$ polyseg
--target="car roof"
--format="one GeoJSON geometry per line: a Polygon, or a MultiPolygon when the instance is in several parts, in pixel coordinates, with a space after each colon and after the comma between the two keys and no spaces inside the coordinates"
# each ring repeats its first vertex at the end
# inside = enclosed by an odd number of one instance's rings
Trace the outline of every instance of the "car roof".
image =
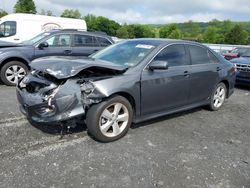
{"type": "Polygon", "coordinates": [[[202,44],[197,42],[185,40],[172,39],[160,38],[141,38],[137,39],[128,39],[131,41],[136,41],[149,44],[154,45],[160,46],[161,45],[176,44],[176,43],[179,44],[191,44],[203,46],[202,44]]]}
{"type": "Polygon", "coordinates": [[[90,32],[81,30],[73,29],[56,29],[48,31],[48,33],[70,33],[79,34],[83,34],[102,37],[108,37],[110,38],[110,36],[109,36],[104,32],[100,32],[98,31],[94,32],[90,32]]]}

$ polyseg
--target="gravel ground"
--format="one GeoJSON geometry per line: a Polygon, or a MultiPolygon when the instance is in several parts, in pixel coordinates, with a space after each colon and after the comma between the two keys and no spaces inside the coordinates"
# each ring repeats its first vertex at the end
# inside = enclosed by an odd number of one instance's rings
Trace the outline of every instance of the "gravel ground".
{"type": "Polygon", "coordinates": [[[120,187],[144,187],[174,187],[179,188],[183,187],[236,188],[250,188],[250,88],[237,88],[233,96],[228,100],[219,112],[211,112],[202,108],[198,108],[187,112],[175,114],[133,126],[133,127],[125,137],[115,142],[106,144],[99,143],[90,138],[84,129],[79,127],[69,134],[60,139],[57,128],[49,126],[32,126],[22,117],[18,109],[15,97],[15,88],[0,86],[0,187],[89,187],[93,188],[98,187],[120,187]]]}

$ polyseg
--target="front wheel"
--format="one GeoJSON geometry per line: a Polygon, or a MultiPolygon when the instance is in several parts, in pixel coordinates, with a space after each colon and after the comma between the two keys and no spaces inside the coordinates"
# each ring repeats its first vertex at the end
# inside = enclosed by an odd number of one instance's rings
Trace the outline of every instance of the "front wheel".
{"type": "Polygon", "coordinates": [[[11,61],[7,63],[2,67],[0,74],[2,82],[5,84],[9,86],[15,86],[18,82],[18,80],[22,78],[26,75],[28,71],[28,67],[23,63],[18,61],[11,61]]]}
{"type": "Polygon", "coordinates": [[[125,135],[128,131],[132,121],[133,111],[132,107],[129,101],[125,98],[121,96],[115,96],[111,98],[98,104],[94,105],[88,110],[86,118],[87,127],[89,132],[92,136],[99,141],[104,142],[109,142],[117,140],[125,135]]]}
{"type": "Polygon", "coordinates": [[[211,97],[211,99],[209,107],[210,110],[215,111],[219,109],[220,109],[224,102],[226,98],[227,90],[227,88],[224,83],[219,83],[216,87],[211,97]]]}

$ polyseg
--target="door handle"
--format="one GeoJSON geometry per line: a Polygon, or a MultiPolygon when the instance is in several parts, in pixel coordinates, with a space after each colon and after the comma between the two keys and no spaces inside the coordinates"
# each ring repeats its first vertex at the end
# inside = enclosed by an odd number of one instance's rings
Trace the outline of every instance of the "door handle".
{"type": "Polygon", "coordinates": [[[72,50],[65,50],[64,53],[69,55],[70,54],[72,53],[72,50]]]}
{"type": "Polygon", "coordinates": [[[185,77],[189,77],[189,75],[190,75],[188,71],[184,71],[184,75],[185,77]]]}
{"type": "Polygon", "coordinates": [[[217,66],[216,71],[220,71],[221,69],[222,68],[218,67],[217,66]]]}

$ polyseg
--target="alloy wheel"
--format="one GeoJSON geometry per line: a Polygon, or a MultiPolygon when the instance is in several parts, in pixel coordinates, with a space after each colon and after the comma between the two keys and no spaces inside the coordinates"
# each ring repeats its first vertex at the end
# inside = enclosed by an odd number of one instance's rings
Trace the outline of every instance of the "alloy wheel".
{"type": "Polygon", "coordinates": [[[222,105],[225,99],[226,93],[225,88],[221,86],[219,86],[216,90],[214,94],[213,101],[214,107],[216,108],[220,108],[222,105]]]}
{"type": "Polygon", "coordinates": [[[115,137],[122,133],[126,128],[128,124],[129,118],[129,113],[127,107],[121,103],[114,103],[105,108],[100,117],[99,124],[100,129],[103,135],[107,136],[108,137],[115,137]]]}
{"type": "Polygon", "coordinates": [[[5,73],[5,76],[6,78],[10,83],[17,84],[18,80],[22,78],[26,75],[26,71],[25,70],[22,66],[17,65],[13,65],[9,67],[8,68],[5,73]]]}

